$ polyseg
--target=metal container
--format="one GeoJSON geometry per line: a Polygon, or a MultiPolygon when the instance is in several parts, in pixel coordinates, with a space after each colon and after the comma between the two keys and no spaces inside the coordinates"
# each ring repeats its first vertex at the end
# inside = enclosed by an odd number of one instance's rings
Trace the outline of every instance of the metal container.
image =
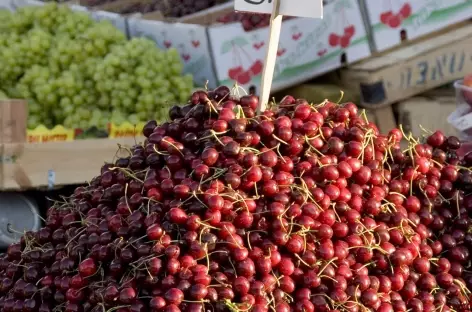
{"type": "Polygon", "coordinates": [[[11,244],[17,242],[25,231],[36,231],[40,229],[41,225],[40,213],[36,202],[30,198],[20,193],[0,192],[0,248],[6,248],[11,244]]]}

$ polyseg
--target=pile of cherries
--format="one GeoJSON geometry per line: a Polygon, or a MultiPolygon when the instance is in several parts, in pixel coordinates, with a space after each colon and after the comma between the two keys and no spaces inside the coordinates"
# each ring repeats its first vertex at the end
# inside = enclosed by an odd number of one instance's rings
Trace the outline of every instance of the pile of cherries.
{"type": "Polygon", "coordinates": [[[170,109],[170,121],[160,125],[151,120],[144,128],[145,142],[128,150],[122,147],[120,153],[130,154],[103,166],[99,176],[93,178],[88,186],[78,187],[72,196],[56,203],[48,212],[46,226],[37,232],[28,232],[0,258],[0,311],[9,312],[89,312],[180,312],[226,311],[235,312],[308,312],[329,311],[470,312],[472,278],[470,249],[472,245],[472,173],[472,153],[459,158],[460,141],[454,137],[445,137],[439,130],[420,139],[407,136],[398,128],[383,136],[353,103],[337,104],[327,101],[317,105],[289,96],[257,116],[258,98],[252,95],[237,97],[225,86],[214,90],[195,92],[187,105],[170,109]],[[408,144],[403,150],[399,145],[403,138],[408,144]]]}

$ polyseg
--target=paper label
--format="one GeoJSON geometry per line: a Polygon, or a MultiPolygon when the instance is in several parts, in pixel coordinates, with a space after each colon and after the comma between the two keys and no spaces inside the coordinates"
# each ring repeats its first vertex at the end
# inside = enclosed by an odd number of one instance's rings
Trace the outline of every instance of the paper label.
{"type": "MultiPolygon", "coordinates": [[[[295,16],[317,18],[323,18],[323,4],[322,0],[280,0],[280,5],[279,14],[284,15],[291,16],[295,16]]],[[[260,13],[264,13],[271,14],[273,9],[274,0],[235,0],[235,10],[240,11],[244,11],[260,13]]]]}
{"type": "Polygon", "coordinates": [[[126,122],[118,126],[114,124],[110,124],[109,134],[109,138],[114,138],[135,137],[140,136],[143,130],[145,123],[142,122],[135,125],[128,122],[126,122]]]}
{"type": "Polygon", "coordinates": [[[69,141],[73,141],[75,136],[75,131],[71,129],[67,129],[62,126],[57,126],[52,129],[48,129],[47,127],[43,126],[38,126],[37,128],[30,130],[29,128],[27,131],[27,142],[32,143],[46,142],[69,141]]]}
{"type": "Polygon", "coordinates": [[[49,171],[48,169],[48,189],[51,190],[54,188],[55,184],[56,175],[54,170],[50,169],[49,171]]]}

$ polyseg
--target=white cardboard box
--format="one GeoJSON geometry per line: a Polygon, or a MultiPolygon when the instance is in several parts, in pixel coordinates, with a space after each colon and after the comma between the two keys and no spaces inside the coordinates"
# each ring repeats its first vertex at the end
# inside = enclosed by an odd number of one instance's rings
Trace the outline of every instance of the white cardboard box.
{"type": "Polygon", "coordinates": [[[155,41],[157,46],[162,49],[167,49],[174,48],[178,50],[181,56],[184,67],[184,72],[192,74],[196,84],[202,86],[209,82],[208,86],[212,88],[216,87],[217,81],[214,73],[212,60],[209,49],[209,45],[206,27],[198,25],[177,23],[169,23],[160,21],[148,20],[137,18],[130,18],[128,21],[128,28],[130,37],[146,37],[155,41]]]}
{"type": "Polygon", "coordinates": [[[466,0],[397,0],[393,1],[383,0],[361,0],[366,11],[371,25],[370,30],[372,33],[373,43],[377,51],[383,51],[402,43],[402,36],[408,39],[414,39],[422,36],[442,29],[448,26],[468,19],[472,17],[472,1],[466,0]]]}
{"type": "MultiPolygon", "coordinates": [[[[233,86],[236,82],[246,90],[252,86],[259,87],[263,64],[266,53],[269,27],[245,32],[240,23],[226,24],[217,24],[212,26],[171,23],[130,18],[128,24],[130,36],[146,36],[152,39],[162,48],[174,47],[180,50],[184,65],[184,72],[193,74],[195,82],[201,86],[207,81],[210,88],[219,85],[233,86]]],[[[283,22],[272,90],[276,91],[299,83],[341,67],[344,61],[353,62],[370,56],[371,52],[365,26],[357,0],[334,0],[324,6],[324,19],[294,18],[283,22]]]]}
{"type": "Polygon", "coordinates": [[[14,1],[12,0],[0,0],[0,10],[5,10],[5,9],[10,11],[14,11],[15,10],[14,1]]]}
{"type": "MultiPolygon", "coordinates": [[[[357,0],[336,0],[324,6],[324,19],[300,18],[291,19],[283,22],[272,90],[277,91],[297,84],[312,78],[341,67],[344,59],[349,63],[371,56],[367,33],[357,0]]],[[[239,22],[232,24],[211,26],[208,31],[216,74],[219,84],[231,86],[236,82],[247,89],[251,86],[259,87],[264,59],[266,54],[267,42],[269,34],[269,27],[247,32],[246,33],[239,22]]]]}

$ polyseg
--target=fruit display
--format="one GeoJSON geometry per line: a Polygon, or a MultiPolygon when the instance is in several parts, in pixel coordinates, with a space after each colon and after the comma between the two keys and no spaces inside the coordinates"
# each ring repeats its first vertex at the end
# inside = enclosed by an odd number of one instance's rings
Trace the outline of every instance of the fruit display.
{"type": "Polygon", "coordinates": [[[418,140],[396,128],[383,136],[353,103],[337,104],[328,101],[315,105],[287,96],[261,115],[257,115],[258,97],[251,95],[236,97],[226,86],[210,91],[195,91],[187,105],[172,107],[169,112],[170,121],[162,124],[150,120],[144,128],[145,144],[131,147],[129,156],[104,165],[99,175],[86,186],[77,187],[72,196],[57,203],[48,210],[45,227],[36,233],[28,232],[0,258],[0,310],[5,312],[26,311],[116,311],[120,312],[151,311],[311,312],[324,311],[425,311],[470,311],[472,224],[472,173],[472,153],[459,158],[460,141],[436,131],[418,140]],[[403,138],[408,144],[404,151],[399,146],[403,138]]]}
{"type": "Polygon", "coordinates": [[[193,86],[192,76],[182,76],[183,67],[178,51],[171,49],[164,51],[157,49],[153,41],[143,38],[134,38],[130,40],[108,21],[95,22],[87,13],[73,11],[66,6],[52,3],[39,7],[24,7],[13,13],[3,12],[0,21],[0,84],[10,98],[26,98],[29,102],[29,127],[33,128],[41,124],[50,127],[61,124],[69,128],[87,128],[94,126],[104,129],[109,121],[119,124],[126,120],[134,123],[152,118],[163,120],[169,107],[177,103],[184,103],[193,86]]]}

